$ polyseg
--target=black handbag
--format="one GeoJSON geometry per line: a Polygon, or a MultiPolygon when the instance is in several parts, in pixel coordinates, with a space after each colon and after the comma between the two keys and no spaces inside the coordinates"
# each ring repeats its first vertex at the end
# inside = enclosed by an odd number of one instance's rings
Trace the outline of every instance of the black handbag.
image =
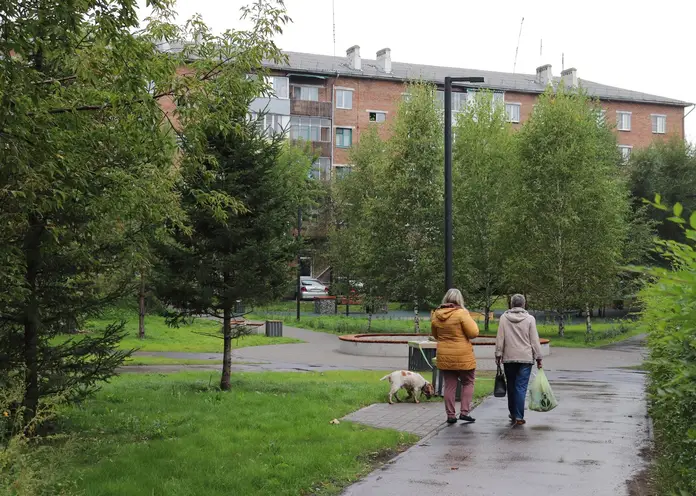
{"type": "Polygon", "coordinates": [[[506,384],[506,379],[502,369],[498,363],[497,368],[497,373],[495,378],[494,393],[495,397],[501,398],[506,396],[507,389],[506,384]]]}

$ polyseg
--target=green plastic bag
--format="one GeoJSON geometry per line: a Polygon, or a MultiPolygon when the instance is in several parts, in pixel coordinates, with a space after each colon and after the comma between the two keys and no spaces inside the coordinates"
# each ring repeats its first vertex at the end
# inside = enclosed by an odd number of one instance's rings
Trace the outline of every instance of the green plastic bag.
{"type": "Polygon", "coordinates": [[[558,404],[551,388],[548,380],[543,369],[540,368],[530,388],[530,394],[529,409],[533,411],[546,412],[553,410],[558,404]]]}

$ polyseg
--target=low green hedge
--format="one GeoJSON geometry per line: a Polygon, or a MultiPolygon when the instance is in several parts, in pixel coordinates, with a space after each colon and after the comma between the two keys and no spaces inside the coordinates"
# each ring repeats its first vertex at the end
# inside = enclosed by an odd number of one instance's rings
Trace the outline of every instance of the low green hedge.
{"type": "MultiPolygon", "coordinates": [[[[647,369],[649,373],[648,389],[650,414],[653,418],[658,459],[656,469],[657,483],[661,494],[668,495],[691,496],[696,494],[696,252],[692,248],[696,239],[696,214],[690,218],[691,229],[686,230],[689,245],[669,241],[659,242],[659,248],[667,258],[674,261],[674,269],[651,269],[646,271],[655,281],[643,290],[640,296],[645,305],[641,324],[649,334],[648,343],[650,353],[647,369]]],[[[679,216],[680,208],[675,208],[675,214],[679,216]]],[[[688,225],[683,219],[681,225],[688,225]]]]}

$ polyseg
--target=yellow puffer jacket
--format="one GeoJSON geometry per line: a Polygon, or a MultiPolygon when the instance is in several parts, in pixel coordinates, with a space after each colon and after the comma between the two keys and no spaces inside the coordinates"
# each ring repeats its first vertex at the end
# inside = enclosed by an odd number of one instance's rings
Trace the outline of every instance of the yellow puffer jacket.
{"type": "Polygon", "coordinates": [[[436,356],[437,360],[437,368],[441,370],[471,370],[477,368],[471,340],[479,335],[479,328],[466,309],[450,304],[444,304],[434,311],[431,316],[431,333],[438,343],[436,356]]]}

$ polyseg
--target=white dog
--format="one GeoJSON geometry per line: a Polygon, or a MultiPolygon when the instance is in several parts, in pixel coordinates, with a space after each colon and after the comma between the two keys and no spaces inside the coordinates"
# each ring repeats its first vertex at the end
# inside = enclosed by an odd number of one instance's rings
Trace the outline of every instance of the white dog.
{"type": "Polygon", "coordinates": [[[419,403],[419,398],[421,391],[428,399],[435,394],[434,387],[419,374],[415,372],[401,370],[393,372],[381,378],[380,380],[388,379],[391,385],[389,393],[389,404],[393,404],[392,397],[396,398],[397,402],[401,402],[398,396],[399,389],[405,389],[408,393],[406,400],[413,397],[416,403],[419,403]]]}

